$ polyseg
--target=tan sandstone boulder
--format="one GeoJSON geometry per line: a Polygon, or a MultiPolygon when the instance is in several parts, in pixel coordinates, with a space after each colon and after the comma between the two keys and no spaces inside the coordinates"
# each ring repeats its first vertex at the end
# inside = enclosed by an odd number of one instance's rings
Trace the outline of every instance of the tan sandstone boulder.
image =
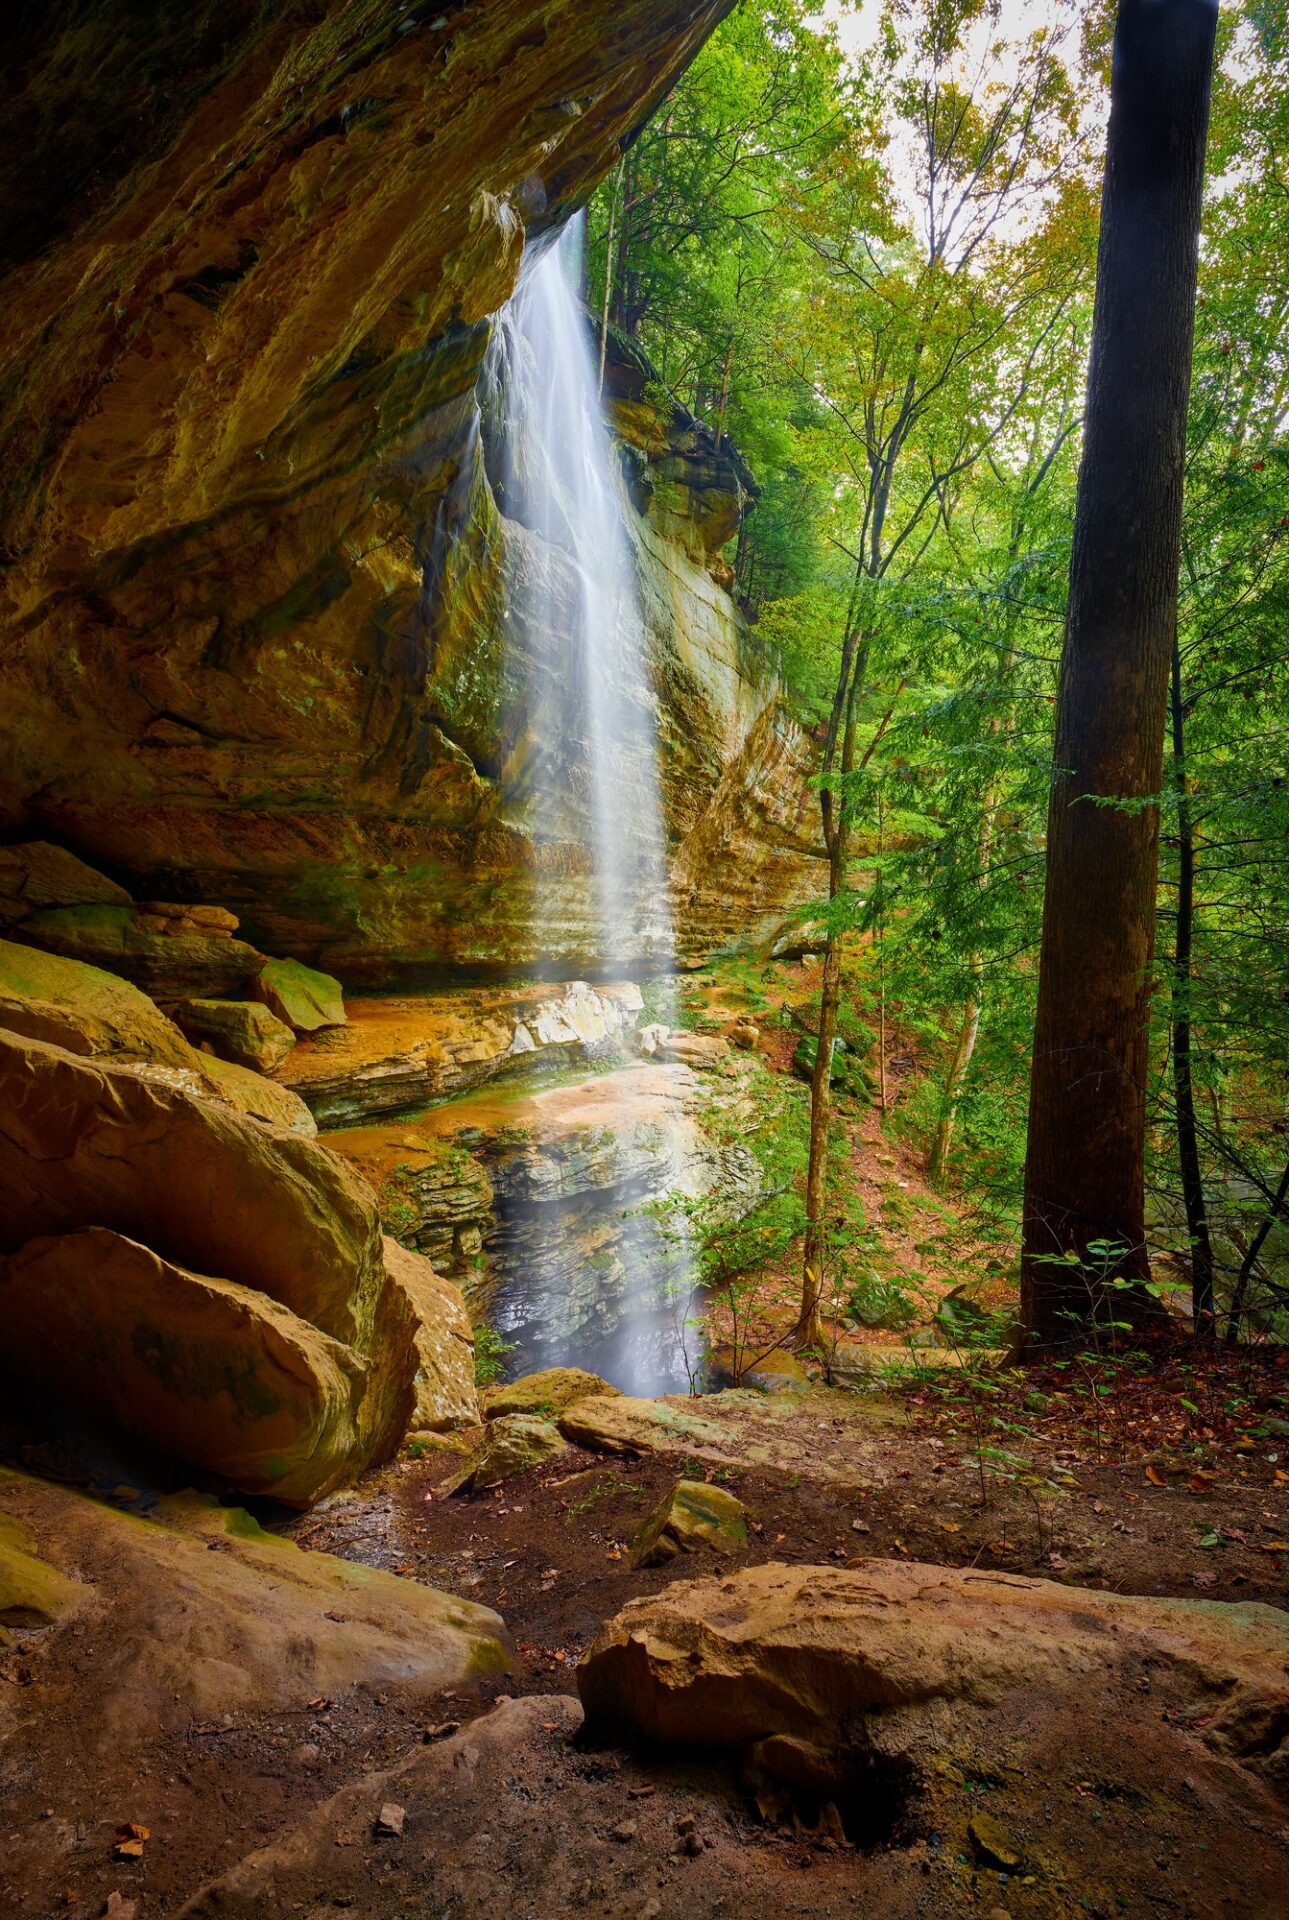
{"type": "Polygon", "coordinates": [[[260,969],[250,990],[280,1021],[297,1033],[309,1033],[346,1024],[346,1016],[340,983],[330,975],[292,959],[269,959],[260,969]]]}
{"type": "Polygon", "coordinates": [[[260,1001],[230,1001],[211,999],[190,999],[179,1003],[173,1010],[175,1022],[187,1038],[196,1045],[206,1044],[222,1059],[261,1072],[268,1072],[281,1064],[293,1049],[296,1037],[291,1029],[260,1001]]]}
{"type": "Polygon", "coordinates": [[[348,1479],[357,1444],[352,1411],[363,1395],[367,1365],[358,1355],[266,1296],[229,1281],[190,1272],[123,1236],[95,1227],[70,1235],[38,1238],[0,1262],[0,1313],[7,1364],[189,1464],[213,1471],[246,1492],[269,1494],[290,1504],[310,1504],[348,1479]]]}
{"type": "Polygon", "coordinates": [[[6,940],[0,940],[0,1027],[86,1055],[133,1058],[202,1075],[204,1063],[180,1031],[140,989],[102,968],[6,940]]]}
{"type": "Polygon", "coordinates": [[[461,1290],[438,1274],[430,1261],[387,1236],[384,1240],[384,1264],[394,1283],[404,1290],[411,1305],[417,1361],[413,1425],[423,1431],[444,1432],[478,1424],[480,1416],[474,1361],[474,1334],[461,1290]]]}
{"type": "Polygon", "coordinates": [[[484,1418],[490,1420],[514,1413],[527,1413],[555,1419],[577,1402],[592,1397],[618,1397],[619,1390],[597,1375],[576,1367],[554,1367],[525,1375],[507,1384],[489,1389],[484,1396],[484,1418]]]}
{"type": "Polygon", "coordinates": [[[592,1728],[634,1731],[669,1746],[741,1750],[753,1765],[785,1783],[833,1795],[861,1788],[876,1762],[918,1773],[942,1761],[1015,1746],[1018,1727],[1039,1747],[1054,1742],[1071,1762],[1103,1738],[1097,1727],[1122,1723],[1125,1699],[1140,1714],[1138,1677],[1148,1673],[1154,1696],[1139,1737],[1167,1747],[1178,1772],[1199,1743],[1225,1759],[1238,1761],[1271,1790],[1289,1799],[1289,1616],[1272,1607],[1115,1596],[985,1570],[877,1561],[853,1569],[765,1564],[724,1577],[679,1583],[630,1604],[602,1630],[578,1669],[579,1690],[592,1728]]]}
{"type": "Polygon", "coordinates": [[[721,1430],[700,1414],[678,1409],[664,1401],[621,1395],[615,1389],[608,1395],[600,1394],[577,1399],[558,1416],[557,1424],[565,1439],[587,1450],[612,1454],[648,1453],[721,1440],[721,1430]]]}
{"type": "Polygon", "coordinates": [[[382,1571],[303,1549],[260,1528],[249,1514],[188,1492],[160,1500],[149,1519],[121,1513],[69,1489],[0,1470],[0,1547],[6,1522],[22,1529],[23,1548],[62,1581],[53,1604],[66,1605],[73,1574],[95,1606],[94,1711],[85,1724],[104,1746],[220,1720],[224,1714],[274,1714],[345,1695],[355,1686],[407,1688],[422,1696],[506,1668],[506,1631],[493,1611],[382,1571]]]}
{"type": "Polygon", "coordinates": [[[352,1169],[317,1143],[253,1122],[188,1091],[123,1067],[84,1060],[55,1047],[0,1032],[0,1251],[16,1251],[36,1236],[68,1234],[87,1226],[106,1226],[196,1274],[213,1275],[266,1295],[368,1360],[367,1386],[353,1413],[356,1435],[350,1474],[397,1448],[411,1414],[416,1360],[413,1316],[405,1291],[387,1276],[375,1197],[352,1169]]]}
{"type": "Polygon", "coordinates": [[[235,1111],[312,1138],[318,1126],[302,1099],[290,1089],[246,1068],[198,1050],[144,992],[118,976],[86,963],[0,940],[0,1028],[64,1048],[72,1053],[126,1062],[139,1074],[227,1105],[235,1111]]]}
{"type": "Polygon", "coordinates": [[[440,1484],[439,1491],[444,1494],[482,1491],[516,1475],[546,1464],[564,1450],[565,1443],[556,1427],[550,1422],[530,1415],[514,1414],[489,1422],[460,1468],[440,1484]]]}
{"type": "Polygon", "coordinates": [[[682,1478],[663,1498],[632,1543],[632,1562],[639,1567],[665,1564],[679,1555],[705,1549],[721,1554],[736,1553],[747,1546],[746,1509],[737,1497],[717,1485],[682,1478]]]}

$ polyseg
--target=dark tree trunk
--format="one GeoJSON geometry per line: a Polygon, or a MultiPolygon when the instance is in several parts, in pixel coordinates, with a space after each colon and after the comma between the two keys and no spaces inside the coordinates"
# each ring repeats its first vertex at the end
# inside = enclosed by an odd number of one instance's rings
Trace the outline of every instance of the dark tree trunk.
{"type": "Polygon", "coordinates": [[[1216,1333],[1213,1290],[1214,1264],[1200,1158],[1194,1101],[1192,1028],[1190,1013],[1194,916],[1194,839],[1186,777],[1185,748],[1185,714],[1182,691],[1180,652],[1175,634],[1172,655],[1171,688],[1173,763],[1177,800],[1179,860],[1173,991],[1172,1043],[1178,1148],[1191,1257],[1193,1318],[1196,1336],[1211,1341],[1216,1333]]]}
{"type": "Polygon", "coordinates": [[[1057,1344],[1096,1309],[1108,1264],[1092,1243],[1110,1242],[1124,1250],[1109,1271],[1147,1279],[1143,1155],[1160,791],[1177,578],[1205,140],[1216,22],[1216,0],[1119,0],[1089,380],[1054,749],[1042,946],[1024,1190],[1022,1316],[1033,1345],[1057,1344]]]}

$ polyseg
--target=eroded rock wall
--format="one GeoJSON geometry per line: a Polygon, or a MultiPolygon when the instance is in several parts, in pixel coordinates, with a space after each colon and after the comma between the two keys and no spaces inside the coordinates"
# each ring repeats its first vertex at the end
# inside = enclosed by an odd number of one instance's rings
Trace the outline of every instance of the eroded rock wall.
{"type": "MultiPolygon", "coordinates": [[[[0,343],[0,447],[4,448],[1,827],[67,844],[144,895],[230,904],[257,945],[318,961],[356,983],[443,969],[523,969],[542,951],[574,972],[591,968],[585,844],[574,809],[542,876],[533,838],[533,765],[551,716],[536,697],[551,636],[509,630],[507,573],[525,564],[523,535],[499,513],[483,457],[477,387],[493,314],[512,292],[528,245],[579,206],[721,15],[729,0],[493,0],[420,9],[376,0],[198,2],[149,36],[108,6],[70,0],[20,37],[13,133],[0,148],[0,183],[12,208],[0,343]],[[535,933],[537,885],[546,891],[545,934],[535,933]]],[[[612,392],[622,431],[647,468],[635,531],[649,616],[682,944],[695,952],[772,919],[813,880],[805,743],[779,713],[772,684],[752,661],[713,557],[745,475],[695,428],[657,414],[628,368],[612,392]]]]}

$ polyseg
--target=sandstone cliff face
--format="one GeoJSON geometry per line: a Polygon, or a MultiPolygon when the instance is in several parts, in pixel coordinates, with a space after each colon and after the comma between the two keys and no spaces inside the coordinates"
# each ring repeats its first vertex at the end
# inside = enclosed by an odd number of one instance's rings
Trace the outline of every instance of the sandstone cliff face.
{"type": "MultiPolygon", "coordinates": [[[[355,983],[448,968],[594,967],[574,742],[560,844],[534,850],[534,768],[550,737],[559,653],[551,635],[512,630],[509,585],[531,539],[498,511],[480,426],[479,379],[493,314],[513,290],[527,245],[581,203],[728,5],[728,0],[497,0],[397,7],[392,0],[199,0],[147,35],[86,2],[53,14],[17,68],[18,103],[0,157],[5,203],[28,211],[7,233],[0,350],[5,694],[0,826],[66,843],[144,896],[217,901],[236,908],[251,942],[318,961],[355,983]],[[94,100],[129,100],[131,111],[96,118],[94,100]]],[[[711,566],[747,474],[689,422],[660,414],[627,364],[609,389],[639,480],[634,531],[648,614],[681,945],[694,953],[769,922],[814,884],[805,742],[782,717],[711,566]]]]}

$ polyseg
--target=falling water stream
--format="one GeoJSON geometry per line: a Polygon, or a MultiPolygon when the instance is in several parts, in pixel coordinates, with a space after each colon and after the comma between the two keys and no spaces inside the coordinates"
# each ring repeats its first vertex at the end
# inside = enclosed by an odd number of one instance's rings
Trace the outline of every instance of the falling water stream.
{"type": "MultiPolygon", "coordinates": [[[[488,374],[500,414],[499,498],[504,512],[536,535],[508,580],[509,616],[556,666],[557,701],[533,697],[532,709],[547,736],[536,744],[526,813],[535,826],[533,920],[546,971],[569,942],[569,818],[584,841],[582,950],[595,970],[609,977],[652,977],[656,1018],[673,1025],[667,990],[675,953],[659,782],[657,708],[648,668],[645,621],[625,516],[624,491],[603,415],[593,341],[579,296],[583,222],[578,219],[531,267],[496,327],[488,374]]],[[[585,1229],[586,1191],[568,1205],[515,1193],[501,1218],[526,1248],[527,1270],[514,1293],[496,1304],[497,1330],[519,1336],[525,1363],[594,1365],[628,1391],[657,1391],[684,1385],[689,1341],[685,1328],[693,1265],[683,1214],[654,1205],[660,1190],[686,1191],[693,1123],[654,1094],[644,1127],[625,1087],[617,1142],[600,1140],[599,1151],[620,1157],[601,1203],[615,1218],[590,1271],[571,1277],[558,1237],[585,1229]],[[648,1143],[648,1171],[641,1171],[641,1140],[648,1143]]],[[[614,1076],[608,1075],[600,1115],[613,1135],[614,1076]]]]}

